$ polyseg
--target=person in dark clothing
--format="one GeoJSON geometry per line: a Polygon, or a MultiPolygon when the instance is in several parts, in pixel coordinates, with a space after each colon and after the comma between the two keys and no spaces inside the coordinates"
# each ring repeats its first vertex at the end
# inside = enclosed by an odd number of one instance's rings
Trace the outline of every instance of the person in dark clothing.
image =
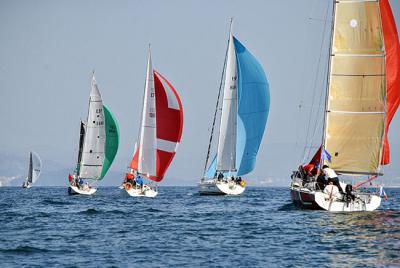
{"type": "Polygon", "coordinates": [[[327,182],[324,175],[323,174],[319,174],[316,181],[317,182],[317,186],[320,190],[324,190],[325,186],[326,188],[327,182]]]}

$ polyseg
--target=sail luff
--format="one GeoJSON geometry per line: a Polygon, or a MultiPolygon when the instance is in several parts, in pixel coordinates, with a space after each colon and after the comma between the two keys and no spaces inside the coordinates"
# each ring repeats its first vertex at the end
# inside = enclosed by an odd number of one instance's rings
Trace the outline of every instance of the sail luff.
{"type": "Polygon", "coordinates": [[[146,77],[144,93],[143,105],[139,139],[138,160],[138,172],[148,177],[155,175],[156,171],[156,150],[157,146],[156,131],[156,120],[155,93],[153,72],[151,58],[151,52],[149,47],[146,77]]]}
{"type": "Polygon", "coordinates": [[[236,53],[234,45],[232,32],[230,34],[227,63],[226,67],[224,88],[222,110],[220,129],[219,136],[217,156],[217,171],[229,171],[236,172],[236,151],[237,129],[237,72],[236,53]]]}
{"type": "Polygon", "coordinates": [[[358,174],[364,174],[369,173],[374,174],[379,172],[381,150],[383,141],[385,114],[385,68],[384,49],[378,2],[366,1],[335,1],[333,42],[331,51],[326,118],[324,137],[324,147],[332,156],[332,163],[328,164],[337,171],[358,174]]]}

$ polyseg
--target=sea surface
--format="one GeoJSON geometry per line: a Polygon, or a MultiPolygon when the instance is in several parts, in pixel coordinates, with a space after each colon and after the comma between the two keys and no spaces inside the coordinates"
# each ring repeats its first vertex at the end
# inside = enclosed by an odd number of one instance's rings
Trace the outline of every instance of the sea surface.
{"type": "Polygon", "coordinates": [[[2,187],[0,191],[0,267],[202,267],[400,267],[400,189],[385,189],[390,198],[376,212],[343,214],[320,211],[300,210],[292,206],[288,188],[248,188],[242,196],[199,196],[196,187],[160,187],[158,196],[154,199],[129,197],[116,187],[101,187],[95,196],[68,196],[66,187],[34,187],[28,190],[15,187],[2,187]]]}

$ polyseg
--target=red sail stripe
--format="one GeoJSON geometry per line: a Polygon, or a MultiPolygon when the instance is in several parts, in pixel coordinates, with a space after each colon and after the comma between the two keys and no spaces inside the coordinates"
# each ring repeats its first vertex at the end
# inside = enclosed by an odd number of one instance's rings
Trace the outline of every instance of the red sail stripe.
{"type": "MultiPolygon", "coordinates": [[[[183,109],[181,101],[177,92],[174,88],[162,75],[155,71],[154,72],[154,77],[156,100],[156,115],[157,139],[160,139],[172,142],[180,142],[183,128],[183,109]],[[172,96],[176,99],[170,101],[178,104],[179,110],[168,107],[168,96],[172,96]],[[164,87],[165,84],[168,87],[164,87]]],[[[168,152],[157,149],[156,172],[156,176],[152,176],[148,179],[158,182],[162,180],[171,162],[175,155],[175,152],[168,152]]],[[[130,164],[130,168],[137,170],[138,166],[138,153],[136,151],[130,164]]]]}
{"type": "Polygon", "coordinates": [[[386,165],[390,163],[390,152],[388,138],[387,134],[388,134],[390,124],[400,104],[400,48],[399,39],[395,22],[388,0],[379,0],[381,16],[386,54],[386,112],[385,133],[382,157],[381,162],[382,165],[386,165]]]}

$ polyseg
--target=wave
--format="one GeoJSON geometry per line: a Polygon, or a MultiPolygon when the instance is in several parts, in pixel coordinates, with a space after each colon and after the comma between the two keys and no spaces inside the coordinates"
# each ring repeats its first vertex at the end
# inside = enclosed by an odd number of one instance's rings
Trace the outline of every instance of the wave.
{"type": "Polygon", "coordinates": [[[38,253],[49,252],[49,250],[35,247],[27,246],[18,246],[18,247],[10,249],[0,249],[0,252],[7,253],[22,253],[31,254],[38,253]]]}
{"type": "Polygon", "coordinates": [[[41,202],[44,204],[55,205],[67,205],[70,203],[66,202],[52,199],[45,199],[41,202]]]}
{"type": "Polygon", "coordinates": [[[96,214],[102,213],[102,212],[93,208],[89,208],[89,209],[82,211],[79,212],[79,214],[93,215],[96,214]]]}
{"type": "Polygon", "coordinates": [[[290,203],[286,204],[282,206],[277,210],[279,211],[288,211],[295,210],[296,208],[294,204],[293,203],[290,203]]]}

